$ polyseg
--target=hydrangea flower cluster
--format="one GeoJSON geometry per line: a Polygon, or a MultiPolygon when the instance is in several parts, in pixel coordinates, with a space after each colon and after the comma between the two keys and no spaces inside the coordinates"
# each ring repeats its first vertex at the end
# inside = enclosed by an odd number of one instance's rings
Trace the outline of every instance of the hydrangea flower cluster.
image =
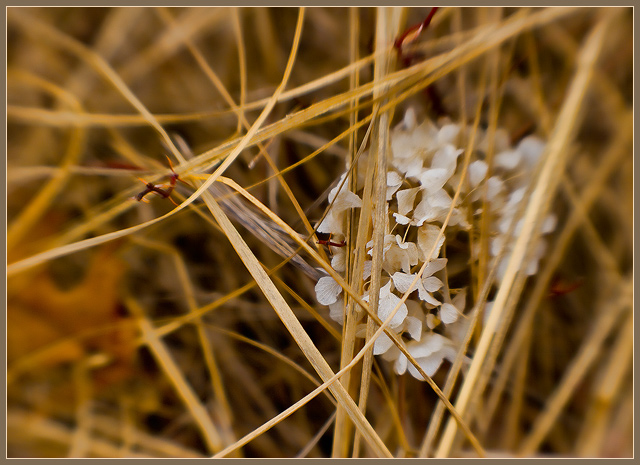
{"type": "MultiPolygon", "coordinates": [[[[386,195],[388,213],[383,253],[382,284],[379,294],[378,317],[384,321],[401,300],[400,296],[410,290],[410,298],[401,305],[388,326],[401,338],[407,349],[429,376],[434,375],[445,359],[451,361],[455,359],[465,328],[466,289],[451,289],[444,282],[448,259],[441,254],[444,241],[460,231],[470,232],[474,217],[480,214],[484,194],[491,212],[490,254],[495,260],[504,244],[508,250],[498,267],[497,280],[502,279],[511,250],[522,225],[520,220],[508,237],[509,229],[523,199],[534,167],[545,147],[544,141],[532,136],[524,138],[516,147],[512,147],[507,132],[499,129],[494,136],[495,155],[491,177],[487,177],[489,165],[482,159],[488,148],[488,137],[481,130],[474,150],[475,160],[470,163],[462,192],[453,208],[444,236],[437,241],[440,229],[452,206],[453,196],[462,176],[462,164],[459,160],[466,134],[470,129],[443,119],[436,124],[427,120],[418,126],[414,111],[408,109],[403,120],[392,132],[386,195]],[[410,288],[424,262],[428,262],[420,280],[410,288]]],[[[331,234],[337,241],[345,238],[346,214],[350,209],[362,207],[362,199],[340,182],[331,192],[328,201],[334,205],[318,227],[318,232],[331,234]]],[[[344,309],[342,289],[331,276],[322,276],[315,287],[318,303],[329,306],[331,318],[342,324],[344,309]]],[[[374,342],[373,353],[393,363],[396,374],[404,374],[407,370],[418,379],[423,378],[387,335],[383,334],[374,342]]],[[[332,248],[331,266],[338,272],[345,272],[347,247],[332,248]]],[[[535,255],[525,268],[528,275],[535,274],[544,250],[544,241],[539,241],[535,255]]],[[[555,217],[549,216],[543,226],[543,233],[551,232],[555,226],[555,217]]],[[[365,261],[364,281],[371,279],[371,259],[365,261]]],[[[478,248],[469,253],[465,261],[477,260],[478,248]]],[[[364,338],[366,325],[360,324],[356,335],[364,338]]],[[[366,245],[368,254],[372,256],[373,240],[366,245]]],[[[369,301],[368,290],[362,300],[369,301]]]]}

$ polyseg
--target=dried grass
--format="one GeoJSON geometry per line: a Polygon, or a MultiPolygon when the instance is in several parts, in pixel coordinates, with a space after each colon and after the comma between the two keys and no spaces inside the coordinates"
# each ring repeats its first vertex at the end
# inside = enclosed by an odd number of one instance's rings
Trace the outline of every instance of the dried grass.
{"type": "MultiPolygon", "coordinates": [[[[8,237],[8,455],[14,457],[193,457],[214,456],[277,457],[453,457],[458,456],[631,457],[632,338],[632,10],[628,8],[440,9],[426,31],[404,51],[415,58],[407,67],[397,63],[393,42],[407,26],[424,20],[427,9],[95,8],[8,8],[8,237]],[[467,315],[479,324],[467,341],[472,364],[462,373],[462,354],[425,383],[395,373],[386,363],[371,356],[372,337],[388,330],[376,313],[382,251],[389,132],[409,106],[428,118],[442,115],[492,132],[505,127],[515,140],[533,132],[549,141],[523,209],[524,225],[503,280],[494,288],[486,256],[474,265],[470,280],[473,308],[467,315]],[[366,175],[361,214],[350,217],[348,242],[354,250],[345,278],[330,268],[326,249],[316,246],[313,228],[326,212],[326,194],[346,168],[366,175]],[[315,301],[314,287],[320,267],[345,289],[347,312],[344,327],[338,327],[315,301]],[[537,275],[527,278],[521,271],[540,220],[550,210],[561,218],[537,275]],[[179,207],[156,195],[147,206],[130,198],[143,189],[136,176],[158,185],[170,174],[163,154],[169,155],[181,180],[172,195],[179,207]],[[371,302],[362,301],[362,271],[366,242],[374,242],[371,302]],[[363,312],[369,315],[366,344],[354,334],[363,312]],[[490,295],[495,304],[488,320],[481,325],[480,311],[490,295]],[[187,140],[192,153],[180,146],[177,134],[187,140]]],[[[481,243],[492,233],[485,222],[472,237],[481,243]]],[[[467,149],[463,163],[466,171],[472,151],[467,149]]]]}

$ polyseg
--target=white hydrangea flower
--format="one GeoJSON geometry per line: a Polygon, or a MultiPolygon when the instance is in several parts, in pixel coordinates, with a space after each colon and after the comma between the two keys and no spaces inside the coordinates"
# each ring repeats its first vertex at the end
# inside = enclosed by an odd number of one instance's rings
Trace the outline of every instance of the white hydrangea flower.
{"type": "MultiPolygon", "coordinates": [[[[462,178],[463,164],[458,162],[473,127],[455,124],[446,120],[418,122],[414,111],[408,109],[401,123],[391,133],[389,167],[386,176],[386,195],[381,275],[383,285],[379,294],[377,314],[384,321],[398,305],[397,311],[391,318],[388,327],[428,375],[432,377],[445,359],[453,362],[471,321],[465,317],[466,288],[451,295],[448,287],[434,274],[445,268],[448,260],[440,255],[445,241],[455,238],[447,252],[455,255],[457,266],[477,260],[480,251],[478,242],[466,256],[459,246],[461,240],[453,235],[471,228],[470,222],[482,214],[489,214],[491,233],[489,252],[495,260],[503,247],[507,250],[498,266],[497,283],[503,276],[516,240],[523,226],[521,218],[508,233],[525,197],[531,178],[529,174],[545,150],[545,142],[534,136],[525,137],[514,148],[506,129],[496,128],[490,141],[488,131],[478,130],[467,171],[467,182],[462,183],[462,192],[453,206],[453,196],[462,178]],[[490,146],[494,152],[491,170],[486,160],[490,146]],[[419,280],[416,274],[426,261],[425,269],[419,280]],[[447,226],[441,235],[442,225],[451,211],[447,226]],[[402,294],[410,293],[406,302],[400,304],[402,294]]],[[[333,206],[317,231],[344,237],[347,210],[363,206],[358,190],[352,192],[344,185],[340,190],[336,187],[328,194],[333,206]]],[[[342,325],[344,316],[344,301],[341,287],[328,275],[319,279],[315,289],[318,302],[330,307],[330,317],[342,325]]],[[[374,342],[373,353],[393,362],[396,373],[401,374],[408,372],[419,380],[423,378],[384,332],[374,342]]],[[[536,273],[546,245],[542,240],[532,246],[533,256],[522,271],[530,275],[536,273]]],[[[340,273],[346,273],[348,248],[341,248],[331,255],[331,266],[340,273]]],[[[367,254],[363,270],[363,281],[369,281],[372,273],[373,239],[364,246],[367,254]]],[[[556,228],[556,217],[550,214],[541,224],[541,234],[548,234],[556,228]]],[[[357,337],[366,337],[366,324],[359,324],[356,333],[357,337]]],[[[362,298],[369,303],[368,289],[362,298]]],[[[492,305],[487,304],[485,318],[492,305]]]]}

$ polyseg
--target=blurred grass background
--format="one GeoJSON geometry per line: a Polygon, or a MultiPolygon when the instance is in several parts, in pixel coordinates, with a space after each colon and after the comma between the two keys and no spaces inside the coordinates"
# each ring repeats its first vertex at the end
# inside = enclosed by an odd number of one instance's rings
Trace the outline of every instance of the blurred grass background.
{"type": "MultiPolygon", "coordinates": [[[[173,163],[186,185],[178,183],[174,199],[183,200],[195,190],[196,180],[230,154],[281,83],[301,12],[294,8],[12,8],[7,8],[8,349],[8,455],[12,457],[200,457],[218,453],[292,405],[320,384],[315,372],[204,205],[197,202],[142,229],[125,230],[166,214],[175,207],[167,200],[149,195],[149,205],[130,199],[144,188],[137,176],[161,184],[169,172],[160,128],[185,139],[196,157],[173,163]],[[119,238],[89,247],[80,241],[120,231],[119,238]]],[[[390,67],[387,94],[394,112],[393,127],[410,106],[422,116],[471,123],[479,104],[483,128],[493,124],[491,112],[515,141],[530,133],[548,139],[559,124],[574,124],[567,164],[551,207],[560,219],[539,274],[524,284],[502,344],[495,348],[496,366],[465,419],[489,456],[581,456],[628,457],[632,455],[632,114],[632,12],[631,8],[511,9],[442,8],[431,24],[406,50],[411,62],[390,67]],[[598,27],[604,30],[593,43],[600,49],[575,122],[557,121],[585,45],[598,27]],[[495,82],[482,78],[495,69],[495,82]]],[[[430,9],[307,8],[304,14],[299,46],[285,91],[258,133],[225,172],[298,232],[304,230],[299,214],[282,187],[286,184],[312,225],[323,216],[327,192],[361,142],[367,126],[355,132],[354,123],[372,114],[373,63],[382,56],[395,60],[392,40],[383,55],[375,52],[376,22],[400,13],[402,29],[422,21],[430,9]],[[277,179],[272,175],[314,154],[277,179]]],[[[365,416],[393,456],[434,455],[442,433],[436,430],[431,447],[424,438],[438,399],[429,386],[408,376],[399,377],[382,361],[376,363],[365,416]]],[[[337,401],[328,390],[230,455],[250,457],[336,456],[333,428],[337,401]]],[[[340,330],[315,299],[314,282],[288,264],[270,276],[334,373],[340,366],[340,330]]],[[[265,268],[277,266],[282,258],[241,226],[241,235],[265,268]]],[[[460,434],[448,456],[473,456],[477,453],[460,434]]],[[[433,378],[440,387],[446,382],[446,366],[433,378]]],[[[375,456],[366,442],[354,454],[375,456]]]]}

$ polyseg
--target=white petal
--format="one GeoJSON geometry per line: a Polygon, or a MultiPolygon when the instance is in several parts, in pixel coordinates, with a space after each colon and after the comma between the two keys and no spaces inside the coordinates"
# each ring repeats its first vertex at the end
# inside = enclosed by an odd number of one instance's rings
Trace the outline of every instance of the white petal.
{"type": "Polygon", "coordinates": [[[420,227],[426,222],[433,221],[437,216],[440,210],[432,206],[429,201],[429,197],[424,197],[415,209],[413,214],[413,218],[416,225],[420,227]]]}
{"type": "Polygon", "coordinates": [[[546,217],[542,225],[541,232],[542,234],[546,234],[551,232],[555,230],[557,222],[557,219],[555,215],[551,214],[546,217]]]}
{"type": "Polygon", "coordinates": [[[467,289],[465,288],[459,292],[453,299],[452,304],[457,308],[460,313],[464,313],[465,308],[466,304],[466,299],[467,289]]]}
{"type": "Polygon", "coordinates": [[[526,187],[522,187],[522,188],[516,190],[512,192],[509,198],[507,205],[507,209],[512,209],[517,207],[523,199],[526,191],[526,187]]]}
{"type": "MultiPolygon", "coordinates": [[[[390,316],[392,312],[400,302],[402,300],[394,294],[391,293],[381,298],[379,302],[378,315],[381,320],[384,321],[390,316]]],[[[392,328],[395,328],[401,325],[408,314],[408,310],[405,304],[403,302],[392,318],[388,325],[392,328]]]]}
{"type": "Polygon", "coordinates": [[[390,295],[391,293],[391,285],[392,281],[388,281],[385,285],[380,288],[379,296],[380,298],[381,299],[390,295]]]}
{"type": "Polygon", "coordinates": [[[325,217],[321,223],[317,226],[317,232],[323,233],[342,234],[344,216],[342,214],[334,215],[334,211],[330,211],[325,217]]]}
{"type": "Polygon", "coordinates": [[[392,340],[383,332],[378,337],[375,341],[373,347],[373,354],[378,355],[382,354],[386,352],[394,345],[392,340]]]}
{"type": "Polygon", "coordinates": [[[388,186],[386,190],[386,200],[389,201],[393,198],[394,193],[401,187],[401,184],[399,184],[395,186],[388,186]]]}
{"type": "Polygon", "coordinates": [[[416,187],[417,188],[406,189],[398,191],[396,195],[398,206],[398,213],[402,215],[408,214],[413,208],[414,201],[416,196],[420,189],[416,187]]]}
{"type": "Polygon", "coordinates": [[[443,285],[442,281],[436,277],[430,276],[424,279],[423,278],[422,283],[424,287],[427,292],[434,292],[440,289],[443,285]]]}
{"type": "Polygon", "coordinates": [[[532,166],[536,165],[538,160],[544,151],[545,147],[545,143],[539,138],[535,136],[528,136],[523,138],[518,145],[518,150],[522,155],[524,159],[528,166],[532,166]]]}
{"type": "Polygon", "coordinates": [[[408,361],[408,360],[404,354],[400,353],[394,365],[394,371],[399,375],[401,375],[405,373],[407,369],[408,361]]]}
{"type": "Polygon", "coordinates": [[[403,122],[404,129],[408,130],[412,130],[416,128],[417,124],[417,121],[415,111],[413,108],[408,108],[405,113],[404,115],[403,122]]]}
{"type": "Polygon", "coordinates": [[[332,208],[335,212],[340,212],[350,208],[358,208],[362,206],[362,201],[359,196],[352,192],[344,188],[343,188],[337,196],[332,208]]]}
{"type": "Polygon", "coordinates": [[[448,303],[444,303],[440,310],[440,315],[441,321],[445,324],[450,324],[456,321],[459,315],[458,311],[454,305],[448,303]]]}
{"type": "Polygon", "coordinates": [[[420,341],[422,334],[422,321],[416,317],[408,316],[405,321],[405,326],[407,331],[414,340],[420,341]]]}
{"type": "Polygon", "coordinates": [[[409,352],[415,359],[429,356],[442,348],[447,340],[444,336],[436,333],[429,333],[424,335],[419,343],[412,343],[407,346],[409,352]]]}
{"type": "MultiPolygon", "coordinates": [[[[333,269],[340,272],[344,272],[346,268],[346,248],[339,248],[339,251],[334,253],[331,260],[331,265],[333,269]]],[[[335,246],[332,250],[336,250],[335,246]]]]}
{"type": "Polygon", "coordinates": [[[494,200],[504,189],[504,184],[502,180],[496,176],[492,176],[487,182],[487,200],[494,200]]]}
{"type": "Polygon", "coordinates": [[[342,292],[341,286],[330,276],[324,276],[319,279],[315,287],[316,297],[319,303],[323,305],[329,305],[335,303],[337,300],[338,295],[342,292]]]}
{"type": "Polygon", "coordinates": [[[403,240],[402,236],[398,235],[395,236],[397,245],[402,249],[405,250],[408,248],[410,243],[407,243],[403,242],[403,240]]]}
{"type": "Polygon", "coordinates": [[[396,272],[391,276],[395,287],[398,291],[404,294],[409,290],[411,283],[415,280],[416,282],[412,288],[411,291],[417,290],[418,283],[421,281],[416,280],[416,274],[409,274],[401,272],[396,272]]]}
{"type": "Polygon", "coordinates": [[[411,218],[408,217],[398,213],[393,213],[393,216],[398,224],[405,225],[410,223],[411,222],[411,218]]]}
{"type": "Polygon", "coordinates": [[[425,289],[425,288],[421,281],[418,286],[419,296],[420,299],[434,306],[438,306],[442,303],[436,299],[425,289]]]}
{"type": "Polygon", "coordinates": [[[344,317],[344,303],[343,299],[338,299],[337,301],[329,305],[330,313],[330,318],[338,323],[342,325],[344,317]]]}
{"type": "MultiPolygon", "coordinates": [[[[427,376],[432,377],[437,371],[441,365],[443,360],[443,355],[439,353],[434,354],[434,355],[416,360],[421,368],[427,375],[427,376]]],[[[422,376],[411,363],[408,367],[410,374],[419,380],[423,380],[422,376]]]]}
{"type": "Polygon", "coordinates": [[[450,177],[450,175],[446,169],[440,168],[434,169],[429,169],[423,172],[420,178],[420,183],[423,189],[424,189],[429,193],[433,193],[441,189],[445,184],[450,177]]]}
{"type": "Polygon", "coordinates": [[[457,150],[453,145],[447,144],[436,152],[432,160],[431,167],[433,169],[444,169],[447,174],[447,180],[455,171],[458,156],[464,151],[460,149],[457,150]]]}
{"type": "Polygon", "coordinates": [[[328,202],[331,204],[334,200],[336,196],[339,192],[339,188],[341,190],[346,190],[348,184],[344,182],[346,178],[347,172],[344,172],[340,177],[337,184],[336,184],[334,188],[331,189],[328,196],[328,202]]]}
{"type": "Polygon", "coordinates": [[[447,258],[439,258],[430,261],[427,265],[423,274],[423,277],[427,277],[432,275],[436,272],[441,270],[445,267],[447,262],[447,258]]]}
{"type": "Polygon", "coordinates": [[[428,328],[430,329],[434,329],[439,323],[437,320],[436,316],[433,314],[429,313],[426,318],[426,323],[428,328]]]}
{"type": "Polygon", "coordinates": [[[488,166],[485,162],[481,160],[473,161],[469,166],[468,170],[469,176],[469,180],[472,188],[476,188],[485,177],[488,170],[488,166]]]}
{"type": "Polygon", "coordinates": [[[429,201],[432,206],[439,209],[447,210],[451,207],[452,199],[449,195],[444,189],[441,189],[429,195],[429,201]]]}
{"type": "Polygon", "coordinates": [[[459,125],[455,124],[447,124],[440,129],[438,133],[438,144],[440,145],[451,144],[460,131],[459,125]]]}
{"type": "Polygon", "coordinates": [[[507,150],[502,152],[495,155],[494,162],[496,166],[504,168],[508,170],[512,170],[520,163],[521,159],[521,155],[518,151],[514,150],[507,150]]]}
{"type": "Polygon", "coordinates": [[[367,259],[364,263],[363,268],[363,280],[367,280],[371,275],[372,269],[372,261],[367,259]]]}
{"type": "Polygon", "coordinates": [[[403,180],[402,176],[398,173],[394,171],[390,171],[388,172],[387,173],[387,186],[396,186],[402,184],[403,180]]]}
{"type": "Polygon", "coordinates": [[[441,248],[444,242],[444,234],[438,241],[436,245],[436,241],[440,232],[440,228],[437,226],[428,224],[419,228],[418,233],[418,246],[423,253],[423,256],[427,258],[434,259],[438,257],[441,248]],[[433,252],[429,257],[428,254],[434,248],[433,252]]]}

